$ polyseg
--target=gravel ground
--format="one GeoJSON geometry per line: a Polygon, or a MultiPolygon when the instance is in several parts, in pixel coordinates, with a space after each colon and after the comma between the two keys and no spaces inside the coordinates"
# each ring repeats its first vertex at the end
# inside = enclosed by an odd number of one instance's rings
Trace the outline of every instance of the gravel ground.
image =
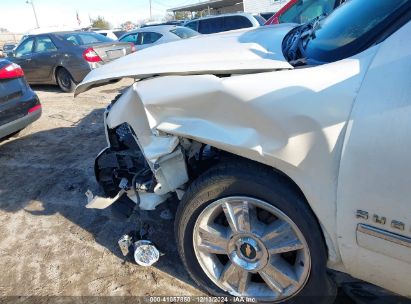
{"type": "MultiPolygon", "coordinates": [[[[43,105],[42,117],[16,137],[0,141],[0,270],[0,296],[178,296],[203,295],[186,273],[178,257],[173,232],[173,221],[160,219],[161,208],[175,209],[173,205],[161,205],[160,210],[149,213],[149,237],[165,254],[154,267],[144,268],[133,263],[130,258],[124,259],[117,245],[118,238],[124,233],[136,228],[136,215],[126,223],[114,220],[107,211],[84,209],[86,202],[85,191],[90,188],[94,193],[99,193],[93,170],[94,158],[105,145],[102,115],[105,107],[120,91],[131,84],[130,80],[123,80],[117,83],[91,90],[74,99],[72,94],[62,93],[54,86],[33,86],[43,105]]],[[[353,303],[346,295],[352,291],[340,283],[340,296],[335,303],[353,303]]],[[[148,212],[142,215],[148,219],[148,212]]]]}
{"type": "Polygon", "coordinates": [[[102,118],[104,109],[120,90],[131,84],[129,80],[92,90],[74,99],[72,94],[61,93],[55,86],[33,86],[43,105],[42,117],[16,138],[0,141],[0,268],[2,272],[0,279],[0,295],[7,296],[57,295],[62,296],[80,295],[85,296],[105,295],[126,296],[165,295],[201,295],[185,272],[176,252],[171,221],[160,220],[159,213],[155,211],[151,223],[150,236],[166,254],[154,267],[142,268],[124,259],[116,243],[122,233],[135,228],[132,221],[125,224],[110,218],[106,211],[91,210],[84,208],[86,201],[85,193],[88,188],[98,193],[93,171],[94,157],[106,146],[102,118]]]}

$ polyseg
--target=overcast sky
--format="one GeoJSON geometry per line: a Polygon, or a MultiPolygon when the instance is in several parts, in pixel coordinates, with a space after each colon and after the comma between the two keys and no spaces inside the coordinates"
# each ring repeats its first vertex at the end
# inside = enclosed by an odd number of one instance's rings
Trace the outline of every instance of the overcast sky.
{"type": "MultiPolygon", "coordinates": [[[[102,16],[114,26],[117,26],[124,22],[129,20],[134,22],[149,18],[149,0],[33,0],[39,21],[40,27],[47,26],[77,26],[76,11],[78,11],[81,22],[81,26],[85,26],[89,25],[89,16],[95,19],[98,15],[102,16]]],[[[0,28],[6,28],[10,31],[24,33],[31,29],[35,28],[35,21],[33,11],[31,5],[26,3],[26,0],[0,0],[0,10],[1,14],[0,23],[0,28]]],[[[152,7],[153,15],[159,18],[165,15],[167,9],[173,7],[199,2],[199,0],[152,0],[152,7]]]]}

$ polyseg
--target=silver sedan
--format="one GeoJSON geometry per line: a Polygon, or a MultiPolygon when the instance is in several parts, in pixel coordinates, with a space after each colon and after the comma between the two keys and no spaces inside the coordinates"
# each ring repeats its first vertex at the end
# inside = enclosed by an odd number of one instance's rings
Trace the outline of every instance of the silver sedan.
{"type": "Polygon", "coordinates": [[[199,33],[186,27],[170,25],[161,25],[157,26],[151,26],[142,28],[128,32],[118,39],[119,41],[126,42],[130,42],[135,44],[138,50],[139,50],[156,45],[170,42],[193,37],[199,35],[199,33]]]}

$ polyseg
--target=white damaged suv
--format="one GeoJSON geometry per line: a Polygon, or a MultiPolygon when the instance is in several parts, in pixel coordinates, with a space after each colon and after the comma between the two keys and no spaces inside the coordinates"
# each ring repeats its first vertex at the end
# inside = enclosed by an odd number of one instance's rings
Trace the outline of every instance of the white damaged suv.
{"type": "Polygon", "coordinates": [[[171,197],[178,197],[179,203],[175,224],[178,247],[184,265],[196,283],[212,295],[251,296],[264,301],[291,302],[308,299],[303,296],[316,296],[316,303],[331,300],[336,291],[326,272],[327,268],[339,270],[407,297],[411,297],[411,76],[411,0],[351,0],[334,11],[331,15],[300,26],[289,24],[234,31],[179,41],[137,52],[92,71],[77,88],[76,94],[115,79],[132,76],[136,82],[108,107],[104,117],[108,147],[96,158],[95,173],[107,196],[91,198],[87,207],[102,209],[125,201],[117,199],[126,196],[143,210],[152,210],[171,197]]]}

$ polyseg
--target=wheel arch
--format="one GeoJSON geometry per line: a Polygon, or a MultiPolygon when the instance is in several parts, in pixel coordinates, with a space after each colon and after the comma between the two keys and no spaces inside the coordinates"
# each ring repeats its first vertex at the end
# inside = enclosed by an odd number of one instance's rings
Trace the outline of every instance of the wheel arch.
{"type": "Polygon", "coordinates": [[[57,83],[55,84],[59,84],[57,82],[57,74],[58,70],[62,69],[62,68],[67,70],[70,73],[63,65],[59,64],[54,68],[53,76],[54,78],[53,80],[57,83]]]}
{"type": "Polygon", "coordinates": [[[69,71],[71,70],[67,68],[67,67],[60,63],[61,64],[56,65],[55,69],[54,67],[53,78],[54,78],[53,81],[57,84],[58,84],[57,81],[57,74],[58,70],[63,69],[65,69],[71,76],[74,81],[73,75],[74,74],[69,71]]]}
{"type": "Polygon", "coordinates": [[[62,69],[60,68],[66,68],[60,64],[58,65],[54,68],[53,76],[53,80],[58,86],[57,78],[57,74],[58,70],[62,69]]]}
{"type": "MultiPolygon", "coordinates": [[[[338,250],[338,245],[336,244],[331,236],[332,232],[327,230],[325,226],[321,222],[321,220],[319,215],[312,206],[307,196],[303,190],[302,186],[291,177],[292,169],[287,170],[287,164],[280,165],[281,161],[279,159],[279,166],[274,166],[255,160],[241,156],[225,150],[223,150],[211,144],[210,146],[219,150],[224,153],[224,158],[220,161],[239,160],[251,164],[255,165],[256,167],[265,168],[271,170],[273,175],[275,175],[280,178],[282,183],[283,183],[302,198],[302,199],[306,204],[314,215],[321,229],[322,233],[322,237],[327,249],[327,254],[329,262],[333,264],[337,264],[341,263],[341,259],[338,250]]],[[[206,143],[200,143],[206,145],[206,143]]]]}

